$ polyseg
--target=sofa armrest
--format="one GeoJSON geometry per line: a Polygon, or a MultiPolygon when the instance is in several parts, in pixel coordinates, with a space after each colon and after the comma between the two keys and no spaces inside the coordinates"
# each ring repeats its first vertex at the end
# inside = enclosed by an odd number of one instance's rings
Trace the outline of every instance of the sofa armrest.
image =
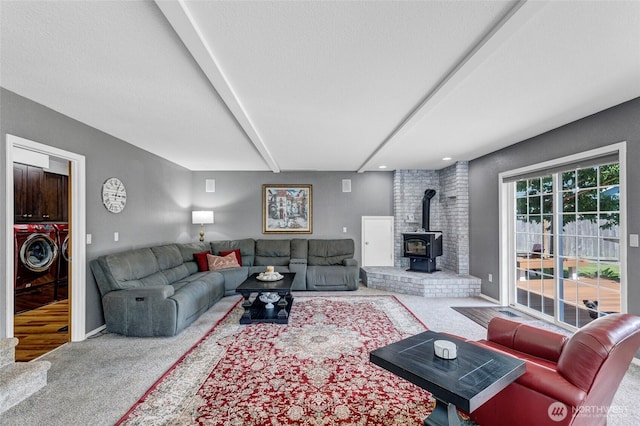
{"type": "Polygon", "coordinates": [[[131,298],[140,299],[139,302],[147,299],[154,300],[160,300],[165,299],[174,295],[175,291],[174,287],[170,285],[164,285],[162,286],[157,286],[143,287],[132,289],[113,291],[107,294],[109,297],[126,298],[133,299],[131,298]]]}
{"type": "Polygon", "coordinates": [[[142,337],[151,336],[172,336],[176,334],[177,314],[176,302],[170,297],[176,294],[172,285],[149,287],[112,291],[106,294],[102,299],[103,308],[107,330],[121,335],[142,337]]]}
{"type": "Polygon", "coordinates": [[[557,363],[564,346],[568,338],[561,334],[520,323],[496,317],[491,320],[488,327],[487,340],[533,356],[557,363]]]}
{"type": "Polygon", "coordinates": [[[358,265],[358,261],[355,259],[344,259],[343,262],[343,266],[353,266],[357,267],[358,265]]]}

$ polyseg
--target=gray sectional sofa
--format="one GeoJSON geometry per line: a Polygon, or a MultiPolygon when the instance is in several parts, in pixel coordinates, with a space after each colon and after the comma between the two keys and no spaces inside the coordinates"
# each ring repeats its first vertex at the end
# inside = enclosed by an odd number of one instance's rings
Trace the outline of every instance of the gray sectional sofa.
{"type": "Polygon", "coordinates": [[[359,273],[358,263],[354,258],[354,241],[350,239],[242,239],[203,243],[169,244],[138,249],[102,256],[91,261],[90,266],[101,293],[107,331],[128,336],[172,336],[179,333],[224,296],[234,295],[237,287],[252,273],[264,271],[266,266],[273,265],[278,272],[296,272],[292,290],[357,290],[359,273]],[[213,271],[199,271],[193,254],[207,251],[218,256],[221,251],[240,249],[243,266],[213,271]]]}

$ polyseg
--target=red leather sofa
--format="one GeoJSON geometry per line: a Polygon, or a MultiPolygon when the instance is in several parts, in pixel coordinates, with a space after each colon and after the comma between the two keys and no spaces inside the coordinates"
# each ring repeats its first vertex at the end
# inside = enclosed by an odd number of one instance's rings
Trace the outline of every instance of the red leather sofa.
{"type": "MultiPolygon", "coordinates": [[[[612,314],[597,319],[575,332],[570,338],[547,330],[500,318],[492,319],[488,327],[487,339],[473,343],[515,356],[526,361],[526,373],[472,413],[470,417],[482,426],[571,425],[606,425],[607,412],[620,383],[640,345],[640,317],[628,314],[612,314]]],[[[635,409],[635,407],[619,407],[618,409],[635,409]]]]}

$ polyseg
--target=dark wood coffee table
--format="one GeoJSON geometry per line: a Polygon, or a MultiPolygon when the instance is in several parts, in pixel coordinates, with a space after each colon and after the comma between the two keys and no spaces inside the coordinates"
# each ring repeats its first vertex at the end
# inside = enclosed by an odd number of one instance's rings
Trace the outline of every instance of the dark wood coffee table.
{"type": "Polygon", "coordinates": [[[526,372],[525,362],[514,357],[457,339],[451,336],[431,331],[427,331],[370,352],[371,362],[403,378],[432,393],[436,400],[436,407],[425,421],[425,425],[457,425],[460,421],[457,411],[457,406],[469,414],[526,372]],[[454,342],[457,346],[457,358],[452,360],[441,359],[434,354],[434,340],[446,340],[454,342]]]}
{"type": "Polygon", "coordinates": [[[244,312],[240,320],[240,324],[262,323],[266,322],[270,323],[287,324],[294,298],[291,294],[291,289],[296,273],[281,273],[282,279],[275,281],[262,281],[257,278],[259,274],[255,272],[236,288],[236,292],[240,293],[244,298],[243,306],[244,312]],[[260,295],[264,293],[277,293],[280,297],[279,301],[275,303],[273,308],[267,309],[265,304],[260,299],[260,295]],[[256,293],[253,303],[250,299],[250,295],[256,293]]]}

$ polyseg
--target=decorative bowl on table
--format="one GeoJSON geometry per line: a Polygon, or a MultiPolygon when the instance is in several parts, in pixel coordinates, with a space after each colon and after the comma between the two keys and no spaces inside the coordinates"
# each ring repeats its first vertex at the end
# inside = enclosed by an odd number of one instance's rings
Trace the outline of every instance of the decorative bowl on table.
{"type": "Polygon", "coordinates": [[[434,343],[434,351],[436,356],[443,359],[451,360],[457,358],[457,345],[451,341],[443,340],[435,340],[434,343]]]}
{"type": "Polygon", "coordinates": [[[263,281],[276,281],[282,279],[284,276],[277,272],[267,273],[268,272],[263,272],[259,274],[258,273],[257,279],[263,281]]]}
{"type": "Polygon", "coordinates": [[[267,309],[271,309],[275,308],[273,304],[280,300],[280,296],[276,293],[264,292],[266,293],[261,293],[259,296],[259,300],[264,303],[265,303],[265,308],[267,309]]]}

